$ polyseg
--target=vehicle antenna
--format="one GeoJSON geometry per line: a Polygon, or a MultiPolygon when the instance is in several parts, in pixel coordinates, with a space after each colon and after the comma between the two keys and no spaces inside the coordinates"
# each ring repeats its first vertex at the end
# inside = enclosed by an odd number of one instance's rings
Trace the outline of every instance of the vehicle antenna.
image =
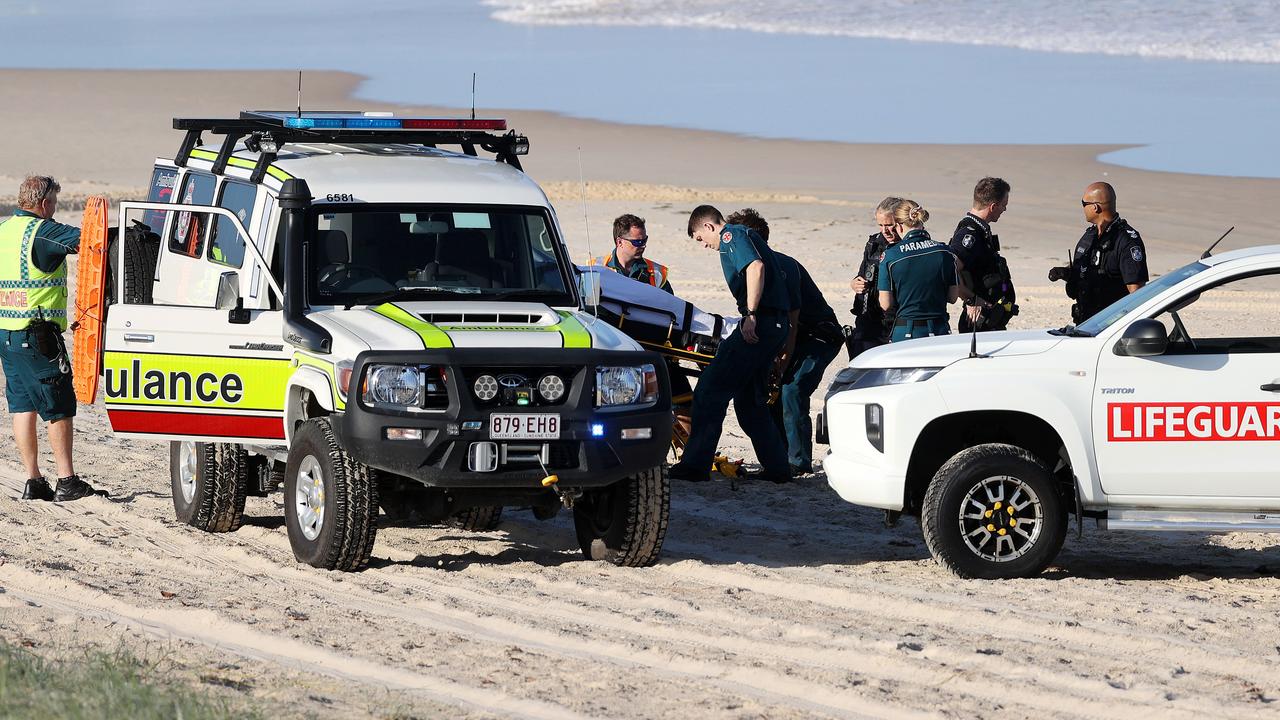
{"type": "Polygon", "coordinates": [[[301,118],[302,114],[301,106],[302,104],[302,76],[303,72],[300,68],[298,72],[297,95],[297,118],[301,118]]]}
{"type": "Polygon", "coordinates": [[[470,117],[473,121],[475,118],[475,110],[476,104],[475,100],[476,88],[476,73],[473,71],[472,77],[471,100],[471,112],[470,117]]]}
{"type": "MultiPolygon", "coordinates": [[[[589,220],[582,160],[581,146],[577,146],[577,154],[581,197],[584,220],[584,231],[589,257],[594,258],[591,246],[589,232],[589,220]]],[[[599,305],[598,301],[593,307],[593,314],[598,320],[599,305]]],[[[596,275],[595,282],[599,284],[600,280],[598,270],[596,270],[596,275]]]]}
{"type": "Polygon", "coordinates": [[[1210,257],[1213,249],[1228,235],[1234,230],[1234,226],[1232,226],[1221,236],[1202,254],[1200,259],[1205,259],[1210,257]]]}
{"type": "MultiPolygon", "coordinates": [[[[985,358],[989,356],[979,354],[977,351],[977,322],[976,319],[970,322],[972,326],[971,339],[971,344],[969,358],[985,358]]],[[[975,307],[974,302],[977,298],[976,293],[971,299],[965,302],[965,307],[975,307]]]]}

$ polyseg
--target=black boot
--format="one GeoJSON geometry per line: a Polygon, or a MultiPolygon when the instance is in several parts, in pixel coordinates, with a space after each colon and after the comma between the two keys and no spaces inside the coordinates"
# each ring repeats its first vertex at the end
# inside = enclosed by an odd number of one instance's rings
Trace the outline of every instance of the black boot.
{"type": "Polygon", "coordinates": [[[30,478],[26,483],[22,497],[23,500],[33,500],[52,501],[56,498],[54,490],[50,485],[43,477],[30,478]]]}
{"type": "Polygon", "coordinates": [[[63,478],[59,478],[54,499],[55,502],[67,502],[93,495],[107,495],[105,491],[97,490],[87,483],[80,479],[78,474],[63,478]]]}
{"type": "Polygon", "coordinates": [[[674,480],[682,480],[692,482],[705,482],[710,481],[710,472],[697,472],[682,462],[669,467],[668,472],[669,479],[674,480]]]}

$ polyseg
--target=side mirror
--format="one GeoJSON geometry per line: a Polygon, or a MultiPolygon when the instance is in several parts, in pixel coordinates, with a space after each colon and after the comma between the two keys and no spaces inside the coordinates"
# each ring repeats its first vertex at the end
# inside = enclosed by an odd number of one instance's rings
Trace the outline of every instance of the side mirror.
{"type": "Polygon", "coordinates": [[[1129,325],[1114,347],[1114,354],[1122,356],[1145,357],[1162,355],[1166,351],[1168,344],[1168,332],[1162,322],[1149,318],[1145,318],[1136,321],[1129,325]]]}
{"type": "Polygon", "coordinates": [[[579,290],[585,305],[589,307],[594,307],[599,305],[601,300],[602,286],[600,275],[600,270],[597,268],[588,268],[581,271],[578,277],[579,290]]]}
{"type": "Polygon", "coordinates": [[[238,273],[233,271],[222,272],[219,278],[215,307],[219,310],[227,310],[236,307],[239,296],[239,282],[238,273]]]}

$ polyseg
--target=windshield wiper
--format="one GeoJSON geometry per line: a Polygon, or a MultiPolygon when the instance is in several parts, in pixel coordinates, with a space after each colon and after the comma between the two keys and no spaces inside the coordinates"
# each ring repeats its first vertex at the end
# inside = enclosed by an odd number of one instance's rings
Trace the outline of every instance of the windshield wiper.
{"type": "Polygon", "coordinates": [[[1069,324],[1059,329],[1050,330],[1049,333],[1054,335],[1074,337],[1094,337],[1094,334],[1080,330],[1074,325],[1069,324]]]}
{"type": "Polygon", "coordinates": [[[398,298],[427,297],[443,294],[458,294],[473,295],[478,294],[477,289],[462,287],[424,286],[410,286],[369,296],[360,296],[343,305],[348,310],[355,305],[359,304],[372,305],[379,305],[398,298]]]}

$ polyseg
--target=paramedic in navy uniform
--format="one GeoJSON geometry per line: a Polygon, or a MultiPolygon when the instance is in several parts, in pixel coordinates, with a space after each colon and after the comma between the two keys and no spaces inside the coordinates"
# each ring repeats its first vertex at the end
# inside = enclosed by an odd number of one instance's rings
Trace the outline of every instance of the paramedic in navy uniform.
{"type": "Polygon", "coordinates": [[[740,225],[727,225],[720,210],[705,204],[694,209],[688,223],[688,235],[710,249],[719,251],[723,274],[743,318],[729,337],[720,344],[713,360],[702,373],[694,390],[691,433],[680,461],[669,469],[670,478],[697,481],[708,480],[729,402],[733,400],[740,425],[751,440],[761,466],[761,478],[779,483],[791,480],[784,443],[767,410],[767,392],[770,371],[789,334],[788,297],[776,258],[758,234],[740,225]]]}
{"type": "Polygon", "coordinates": [[[886,250],[877,277],[880,304],[883,309],[896,311],[892,342],[916,338],[950,334],[946,305],[955,302],[959,296],[956,261],[946,245],[933,241],[924,226],[931,215],[915,201],[904,199],[899,202],[892,214],[900,241],[886,250]]]}
{"type": "MultiPolygon", "coordinates": [[[[774,250],[784,274],[792,308],[789,317],[792,327],[783,355],[779,357],[776,371],[780,384],[780,398],[771,415],[780,426],[785,440],[791,476],[797,476],[812,473],[812,447],[813,433],[810,415],[810,398],[820,384],[825,371],[844,345],[844,338],[836,316],[805,267],[792,257],[774,250]]],[[[755,209],[746,208],[728,216],[729,223],[742,225],[757,233],[765,243],[769,242],[770,228],[768,223],[755,209]]]]}

